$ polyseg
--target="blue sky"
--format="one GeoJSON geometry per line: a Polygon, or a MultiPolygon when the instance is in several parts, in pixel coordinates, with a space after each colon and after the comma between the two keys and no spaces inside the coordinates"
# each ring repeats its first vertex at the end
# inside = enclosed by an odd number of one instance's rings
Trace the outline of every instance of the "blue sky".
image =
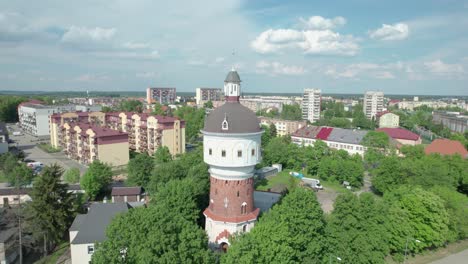
{"type": "Polygon", "coordinates": [[[144,91],[148,86],[177,87],[178,91],[194,91],[196,87],[221,87],[226,74],[234,65],[243,80],[243,92],[301,92],[305,88],[320,88],[325,93],[361,93],[367,90],[381,90],[388,94],[417,94],[468,95],[468,1],[433,0],[419,1],[389,1],[367,0],[329,1],[249,1],[218,0],[192,1],[110,0],[52,1],[0,0],[0,90],[97,91],[144,91]]]}

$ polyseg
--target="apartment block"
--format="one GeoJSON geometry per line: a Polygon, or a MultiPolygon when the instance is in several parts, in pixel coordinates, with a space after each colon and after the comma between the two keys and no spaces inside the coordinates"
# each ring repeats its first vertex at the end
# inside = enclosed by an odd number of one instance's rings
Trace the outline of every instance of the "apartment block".
{"type": "Polygon", "coordinates": [[[302,103],[302,118],[309,121],[313,123],[314,122],[318,121],[320,119],[321,103],[321,90],[319,89],[305,89],[304,91],[302,103]]]}
{"type": "Polygon", "coordinates": [[[384,98],[384,94],[383,92],[373,91],[367,91],[364,96],[363,107],[363,111],[368,119],[376,118],[376,117],[378,113],[383,111],[384,98]]]}
{"type": "Polygon", "coordinates": [[[196,104],[199,106],[203,106],[205,102],[212,101],[223,101],[222,90],[221,88],[196,88],[196,95],[195,100],[196,98],[196,104]]]}
{"type": "Polygon", "coordinates": [[[83,164],[90,164],[95,160],[99,160],[112,166],[119,166],[127,164],[129,160],[129,138],[127,133],[103,127],[92,125],[88,123],[72,122],[66,122],[58,128],[55,147],[61,147],[69,158],[76,160],[83,164]]]}
{"type": "Polygon", "coordinates": [[[458,112],[452,112],[434,111],[432,114],[433,122],[439,124],[441,124],[449,129],[453,132],[462,133],[462,134],[466,132],[468,127],[468,116],[464,115],[462,115],[458,112]]]}
{"type": "Polygon", "coordinates": [[[51,119],[51,144],[54,146],[59,146],[59,142],[58,138],[60,127],[67,122],[77,122],[86,123],[95,126],[126,133],[128,134],[128,148],[137,152],[146,152],[151,155],[161,146],[166,146],[172,155],[181,154],[185,152],[185,121],[170,117],[159,116],[141,113],[125,112],[111,112],[107,113],[97,112],[91,112],[87,113],[81,112],[67,113],[54,115],[51,119]]]}
{"type": "Polygon", "coordinates": [[[264,125],[271,126],[269,125],[274,124],[276,128],[278,137],[279,136],[283,136],[292,134],[299,129],[303,127],[307,126],[307,122],[303,120],[299,121],[295,120],[287,120],[279,119],[264,117],[259,117],[261,124],[264,125]]]}
{"type": "Polygon", "coordinates": [[[24,132],[36,136],[45,136],[49,135],[49,118],[52,114],[56,113],[74,111],[75,109],[75,105],[45,105],[38,103],[28,103],[23,103],[18,106],[18,110],[19,122],[21,127],[24,132]]]}
{"type": "Polygon", "coordinates": [[[147,88],[147,94],[146,99],[148,104],[154,103],[165,104],[173,104],[175,101],[177,96],[176,95],[176,88],[147,88]]]}

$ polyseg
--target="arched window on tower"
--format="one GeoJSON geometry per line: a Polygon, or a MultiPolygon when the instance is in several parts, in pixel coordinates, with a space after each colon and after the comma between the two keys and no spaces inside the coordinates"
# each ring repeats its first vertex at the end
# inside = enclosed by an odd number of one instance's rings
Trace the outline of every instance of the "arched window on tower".
{"type": "Polygon", "coordinates": [[[247,203],[245,202],[243,202],[241,206],[241,214],[246,214],[246,207],[247,203]]]}

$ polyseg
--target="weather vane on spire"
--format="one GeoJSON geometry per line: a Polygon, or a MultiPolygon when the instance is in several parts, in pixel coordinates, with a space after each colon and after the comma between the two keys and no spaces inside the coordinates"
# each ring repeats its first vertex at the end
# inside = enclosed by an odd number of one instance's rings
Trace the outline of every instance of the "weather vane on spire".
{"type": "MultiPolygon", "coordinates": [[[[231,55],[232,54],[233,60],[234,62],[234,57],[236,54],[235,48],[234,50],[233,48],[231,55]]],[[[233,63],[232,67],[232,71],[235,71],[235,68],[233,63]]]]}

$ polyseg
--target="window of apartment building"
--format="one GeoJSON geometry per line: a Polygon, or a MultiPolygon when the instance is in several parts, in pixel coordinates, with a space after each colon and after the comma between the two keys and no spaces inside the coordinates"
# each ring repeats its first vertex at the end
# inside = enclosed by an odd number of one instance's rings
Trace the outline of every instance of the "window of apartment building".
{"type": "Polygon", "coordinates": [[[212,155],[212,149],[210,147],[209,151],[209,155],[212,155]]]}
{"type": "Polygon", "coordinates": [[[221,153],[222,157],[226,157],[226,151],[224,150],[223,149],[221,153]]]}
{"type": "Polygon", "coordinates": [[[242,157],[242,151],[240,150],[238,150],[237,155],[238,157],[242,157]]]}
{"type": "Polygon", "coordinates": [[[87,247],[88,253],[89,254],[93,254],[94,252],[94,245],[90,246],[87,247]]]}

